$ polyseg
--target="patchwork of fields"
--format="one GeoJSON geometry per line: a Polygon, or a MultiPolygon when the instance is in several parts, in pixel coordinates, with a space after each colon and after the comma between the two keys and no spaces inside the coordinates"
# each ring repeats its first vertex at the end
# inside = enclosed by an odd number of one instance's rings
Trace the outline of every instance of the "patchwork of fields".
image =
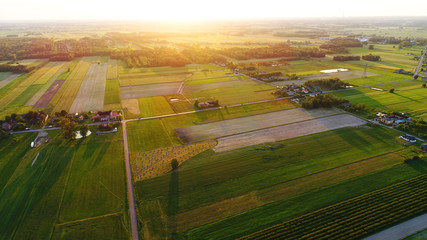
{"type": "MultiPolygon", "coordinates": [[[[47,59],[22,61],[23,64],[40,67],[27,74],[0,73],[0,115],[25,112],[32,109],[43,110],[50,114],[64,110],[71,113],[80,112],[123,109],[127,119],[168,115],[172,116],[127,122],[129,146],[140,232],[142,239],[166,239],[172,236],[185,239],[221,239],[277,237],[286,231],[286,236],[304,237],[305,231],[299,224],[299,220],[311,221],[317,217],[321,220],[309,226],[320,238],[327,235],[323,227],[329,216],[324,209],[332,209],[337,217],[347,201],[358,201],[358,196],[372,192],[427,173],[427,162],[426,158],[404,163],[406,151],[415,151],[402,145],[398,138],[401,134],[387,128],[366,126],[364,120],[335,109],[304,110],[287,99],[253,104],[240,104],[275,98],[272,93],[279,82],[267,84],[212,64],[190,65],[179,67],[127,68],[122,61],[101,57],[82,57],[69,62],[48,62],[47,59]],[[201,102],[215,100],[225,107],[206,111],[194,111],[196,99],[201,102]],[[176,158],[180,166],[177,170],[171,171],[171,160],[176,158]]],[[[74,141],[64,141],[57,131],[52,131],[52,140],[39,148],[30,148],[29,144],[35,138],[35,134],[16,135],[17,141],[10,138],[0,140],[0,231],[6,238],[23,239],[129,239],[130,234],[125,184],[122,131],[115,134],[99,136],[94,134],[89,137],[74,141]]],[[[347,62],[333,62],[330,55],[323,59],[291,61],[279,66],[260,66],[258,71],[306,76],[303,80],[337,76],[353,85],[360,86],[406,80],[409,76],[392,73],[397,68],[412,70],[417,61],[405,53],[419,53],[419,49],[396,49],[389,45],[375,45],[375,49],[351,48],[349,55],[376,54],[382,57],[382,62],[351,61],[347,62]],[[350,68],[351,72],[320,75],[318,71],[333,68],[350,68]],[[365,78],[364,70],[366,63],[368,71],[365,78]]],[[[404,112],[423,118],[427,118],[427,88],[422,87],[422,81],[415,80],[379,86],[383,91],[366,88],[339,91],[331,94],[383,110],[404,112]]],[[[357,218],[338,218],[340,223],[357,218]]],[[[357,211],[352,211],[355,216],[365,216],[357,211]]],[[[369,198],[369,204],[375,207],[375,201],[369,198]]],[[[358,230],[362,228],[357,217],[358,230]]],[[[396,197],[407,199],[400,193],[396,197]]],[[[334,225],[337,232],[342,229],[334,225]]]]}

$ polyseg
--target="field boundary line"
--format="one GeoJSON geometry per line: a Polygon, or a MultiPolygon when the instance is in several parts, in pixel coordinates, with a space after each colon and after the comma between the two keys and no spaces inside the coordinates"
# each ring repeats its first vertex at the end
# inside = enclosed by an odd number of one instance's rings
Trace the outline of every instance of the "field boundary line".
{"type": "MultiPolygon", "coordinates": [[[[76,150],[75,152],[74,150],[73,155],[71,161],[70,168],[67,175],[66,182],[65,187],[64,185],[64,190],[61,197],[60,203],[58,207],[58,211],[56,219],[56,222],[58,222],[61,212],[65,194],[68,187],[69,181],[71,174],[75,157],[76,150]]],[[[56,223],[52,229],[51,233],[49,237],[49,239],[52,239],[53,235],[55,231],[55,229],[56,223]]]]}
{"type": "Polygon", "coordinates": [[[114,212],[116,213],[111,213],[97,216],[93,217],[86,218],[70,221],[54,225],[57,227],[58,227],[75,223],[79,223],[82,222],[96,219],[106,217],[117,215],[119,215],[123,213],[121,212],[114,212]]]}

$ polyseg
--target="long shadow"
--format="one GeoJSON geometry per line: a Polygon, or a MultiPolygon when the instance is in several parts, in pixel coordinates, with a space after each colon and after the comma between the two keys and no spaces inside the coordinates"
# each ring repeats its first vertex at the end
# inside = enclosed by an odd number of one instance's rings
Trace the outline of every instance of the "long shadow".
{"type": "MultiPolygon", "coordinates": [[[[45,149],[45,155],[48,150],[58,154],[51,153],[44,156],[44,161],[40,160],[40,164],[35,168],[27,167],[22,175],[6,186],[0,194],[1,203],[0,204],[0,233],[3,237],[9,238],[13,236],[14,232],[20,228],[22,223],[30,219],[25,219],[35,210],[39,210],[38,205],[43,198],[47,195],[59,180],[65,181],[64,175],[71,161],[75,148],[60,147],[60,149],[45,149]]],[[[44,234],[49,234],[51,229],[46,229],[46,225],[42,226],[37,231],[30,233],[41,238],[46,238],[49,236],[44,234]]],[[[55,216],[51,216],[51,219],[44,221],[55,221],[55,216]]],[[[58,198],[58,205],[61,196],[54,196],[58,198]]],[[[57,205],[48,207],[59,208],[57,205]]]]}
{"type": "Polygon", "coordinates": [[[167,226],[170,233],[172,239],[175,239],[178,235],[176,231],[177,229],[177,220],[176,215],[179,209],[179,183],[178,172],[177,170],[173,170],[171,174],[171,176],[169,184],[169,190],[167,208],[168,221],[167,226]]]}
{"type": "Polygon", "coordinates": [[[409,100],[414,102],[423,103],[422,101],[416,100],[412,98],[405,96],[402,95],[398,93],[393,93],[396,95],[400,97],[405,98],[409,100]]]}
{"type": "Polygon", "coordinates": [[[416,160],[410,161],[406,164],[421,173],[427,173],[427,162],[424,160],[418,159],[420,160],[416,160]]]}

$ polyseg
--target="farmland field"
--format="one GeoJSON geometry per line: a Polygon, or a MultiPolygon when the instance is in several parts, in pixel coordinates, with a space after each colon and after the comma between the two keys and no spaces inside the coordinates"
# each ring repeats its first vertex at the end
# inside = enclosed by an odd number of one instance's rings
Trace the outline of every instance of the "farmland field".
{"type": "Polygon", "coordinates": [[[362,125],[366,123],[365,121],[353,116],[346,114],[341,114],[332,116],[331,116],[293,123],[286,125],[258,130],[246,133],[243,133],[226,137],[222,137],[218,139],[218,145],[213,148],[215,152],[220,152],[268,142],[275,142],[277,141],[316,133],[345,127],[352,127],[362,125]]]}
{"type": "Polygon", "coordinates": [[[170,114],[174,113],[174,112],[169,104],[163,96],[153,96],[155,97],[150,97],[140,98],[138,99],[140,111],[141,116],[146,117],[160,115],[170,114]]]}
{"type": "Polygon", "coordinates": [[[14,80],[22,74],[11,74],[7,72],[6,73],[2,73],[2,80],[0,82],[0,88],[4,87],[5,86],[14,80]]]}
{"type": "Polygon", "coordinates": [[[187,142],[194,142],[222,137],[256,130],[293,123],[339,114],[339,111],[331,109],[324,109],[306,110],[299,108],[293,109],[250,116],[246,117],[227,120],[193,126],[185,128],[180,128],[175,130],[182,141],[187,142]]]}
{"type": "Polygon", "coordinates": [[[43,84],[47,82],[56,75],[55,74],[62,68],[63,62],[50,62],[41,68],[32,72],[15,87],[1,98],[0,99],[0,106],[5,107],[9,104],[15,105],[23,105],[32,98],[35,93],[39,91],[43,84]]]}
{"type": "Polygon", "coordinates": [[[120,77],[120,86],[128,86],[139,85],[150,84],[165,83],[176,82],[180,82],[191,76],[191,74],[180,74],[166,75],[160,76],[155,74],[151,75],[149,75],[142,73],[139,74],[137,73],[133,74],[131,74],[125,75],[121,74],[120,77]]]}
{"type": "Polygon", "coordinates": [[[79,112],[98,111],[102,111],[104,108],[104,101],[106,86],[106,82],[108,65],[106,62],[101,64],[92,64],[89,69],[84,79],[73,103],[69,111],[71,113],[79,112]]]}
{"type": "Polygon", "coordinates": [[[29,106],[31,106],[36,104],[39,100],[50,88],[59,76],[61,74],[64,72],[69,63],[64,63],[60,65],[55,74],[50,77],[51,78],[47,79],[42,80],[41,78],[36,82],[44,82],[43,86],[41,86],[40,90],[32,96],[30,100],[24,105],[29,106]]]}
{"type": "Polygon", "coordinates": [[[38,148],[30,148],[30,142],[34,140],[36,134],[18,135],[19,144],[13,144],[11,140],[2,140],[2,147],[0,151],[2,158],[0,169],[3,173],[1,179],[1,194],[2,201],[0,205],[2,237],[18,239],[49,239],[53,234],[56,238],[67,239],[77,235],[82,239],[100,238],[105,239],[128,239],[127,222],[122,220],[126,215],[125,203],[126,202],[121,134],[116,135],[92,136],[78,142],[69,142],[53,135],[50,143],[45,144],[38,148]],[[78,227],[79,222],[85,224],[78,227]],[[87,232],[92,234],[81,234],[87,232]]]}
{"type": "MultiPolygon", "coordinates": [[[[175,129],[185,127],[193,126],[196,124],[200,124],[223,120],[249,116],[256,114],[266,113],[281,110],[295,108],[296,106],[288,100],[279,100],[277,101],[267,102],[240,106],[230,107],[226,109],[218,109],[175,116],[158,119],[139,121],[128,122],[129,146],[131,152],[136,152],[153,150],[157,147],[155,146],[162,147],[172,146],[181,144],[175,132],[175,129]]],[[[138,104],[138,100],[133,102],[138,104]]]]}
{"type": "Polygon", "coordinates": [[[178,83],[168,83],[150,84],[142,85],[130,86],[126,86],[120,87],[121,97],[122,99],[137,98],[165,95],[169,94],[173,94],[177,93],[181,84],[182,83],[176,82],[178,83]]]}
{"type": "MultiPolygon", "coordinates": [[[[148,229],[157,229],[161,228],[165,231],[179,232],[188,231],[183,233],[192,239],[221,238],[231,238],[243,230],[253,229],[251,225],[254,221],[263,226],[267,225],[268,221],[259,221],[258,217],[253,216],[254,220],[247,224],[241,225],[236,233],[223,233],[221,230],[236,229],[236,224],[240,224],[244,221],[233,221],[231,227],[224,227],[222,218],[250,210],[260,212],[259,207],[271,203],[285,201],[289,198],[314,190],[311,179],[311,174],[320,173],[314,177],[323,186],[371,173],[373,171],[384,171],[393,166],[400,166],[402,158],[394,154],[388,154],[403,148],[393,140],[398,136],[391,130],[380,128],[345,128],[303,137],[290,139],[278,142],[272,152],[269,145],[260,145],[226,152],[219,154],[209,151],[195,157],[185,162],[177,173],[137,182],[136,187],[139,201],[145,202],[140,209],[144,216],[149,216],[147,211],[151,212],[151,219],[144,223],[148,229]],[[154,221],[165,208],[170,209],[165,222],[154,221]],[[173,188],[179,179],[179,193],[170,192],[167,186],[173,188]],[[213,224],[203,225],[209,222],[216,222],[213,224]],[[309,147],[312,151],[303,151],[309,147]],[[289,187],[298,184],[294,189],[289,187]],[[172,225],[172,229],[167,228],[172,225]]],[[[298,211],[304,211],[312,206],[316,193],[312,192],[313,198],[304,200],[311,203],[298,211]]],[[[287,213],[285,207],[276,214],[271,214],[271,219],[282,218],[281,212],[287,213]]],[[[361,192],[366,190],[360,186],[355,191],[361,192]]],[[[327,199],[326,203],[331,203],[337,199],[327,199]]],[[[341,194],[340,199],[348,196],[341,194]]],[[[418,171],[414,170],[410,174],[414,174],[418,171]]],[[[232,218],[239,218],[239,214],[232,218]]],[[[164,220],[166,215],[161,215],[164,220]]]]}
{"type": "Polygon", "coordinates": [[[99,61],[100,57],[82,57],[75,67],[67,77],[64,83],[55,95],[49,104],[49,105],[53,106],[52,112],[59,112],[62,110],[68,111],[72,105],[83,81],[92,63],[99,61]]]}
{"type": "Polygon", "coordinates": [[[407,82],[402,82],[402,83],[379,86],[383,91],[379,91],[368,88],[351,90],[332,93],[335,95],[343,97],[349,100],[353,103],[363,103],[369,107],[373,107],[387,111],[394,111],[411,113],[414,116],[425,118],[427,117],[427,106],[426,102],[427,96],[427,88],[422,87],[422,81],[411,81],[407,82]],[[395,93],[388,93],[391,88],[395,89],[395,93]]]}
{"type": "Polygon", "coordinates": [[[117,60],[109,60],[108,64],[107,79],[107,80],[111,80],[119,78],[118,77],[118,73],[117,60]]]}
{"type": "Polygon", "coordinates": [[[117,79],[106,80],[105,95],[104,105],[113,104],[120,104],[120,92],[119,83],[117,79]]]}

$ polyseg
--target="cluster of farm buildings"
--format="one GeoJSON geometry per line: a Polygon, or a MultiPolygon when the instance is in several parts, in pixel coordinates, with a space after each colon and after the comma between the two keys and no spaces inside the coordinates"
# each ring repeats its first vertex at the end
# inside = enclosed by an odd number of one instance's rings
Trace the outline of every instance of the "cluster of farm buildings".
{"type": "Polygon", "coordinates": [[[379,112],[377,115],[379,117],[375,119],[375,120],[386,125],[392,126],[396,126],[403,123],[410,121],[411,121],[411,117],[405,115],[400,113],[394,112],[390,114],[387,114],[379,112]]]}

